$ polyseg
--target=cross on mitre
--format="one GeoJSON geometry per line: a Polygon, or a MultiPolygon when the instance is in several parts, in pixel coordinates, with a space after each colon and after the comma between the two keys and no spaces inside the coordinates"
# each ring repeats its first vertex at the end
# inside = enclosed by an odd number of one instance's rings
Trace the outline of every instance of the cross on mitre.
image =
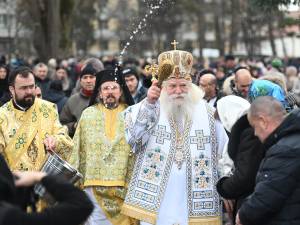
{"type": "Polygon", "coordinates": [[[177,43],[175,39],[172,43],[171,41],[171,45],[173,45],[175,51],[177,48],[177,44],[179,44],[179,43],[178,41],[177,43]]]}

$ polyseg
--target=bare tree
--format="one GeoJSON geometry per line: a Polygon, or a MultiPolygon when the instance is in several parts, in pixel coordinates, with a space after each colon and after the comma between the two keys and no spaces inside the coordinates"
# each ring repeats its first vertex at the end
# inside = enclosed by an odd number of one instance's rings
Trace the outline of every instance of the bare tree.
{"type": "Polygon", "coordinates": [[[238,37],[240,26],[239,27],[240,23],[239,24],[240,18],[239,16],[240,12],[240,7],[239,0],[232,0],[230,1],[231,5],[231,26],[230,33],[229,50],[229,54],[232,54],[236,47],[236,45],[238,41],[238,37]]]}
{"type": "Polygon", "coordinates": [[[216,39],[216,45],[220,52],[220,56],[221,54],[223,56],[225,52],[225,44],[224,46],[225,38],[225,33],[224,35],[225,27],[225,19],[224,21],[225,15],[225,6],[226,2],[221,0],[214,0],[214,9],[215,7],[214,16],[215,29],[216,39]]]}
{"type": "MultiPolygon", "coordinates": [[[[19,7],[23,9],[27,14],[28,21],[23,21],[25,27],[32,31],[32,42],[38,56],[41,61],[45,61],[53,57],[57,58],[64,55],[65,49],[62,48],[61,41],[62,33],[64,37],[69,36],[64,32],[71,32],[67,25],[69,21],[67,17],[71,16],[74,4],[72,4],[74,0],[28,0],[19,2],[19,7]],[[68,2],[70,4],[65,4],[68,2]]],[[[66,47],[67,45],[63,46],[66,47]]]]}

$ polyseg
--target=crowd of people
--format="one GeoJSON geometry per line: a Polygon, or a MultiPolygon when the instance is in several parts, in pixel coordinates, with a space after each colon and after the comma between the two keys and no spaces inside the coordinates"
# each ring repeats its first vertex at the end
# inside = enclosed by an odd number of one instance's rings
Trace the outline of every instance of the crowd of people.
{"type": "Polygon", "coordinates": [[[78,61],[73,58],[66,60],[50,59],[47,64],[42,62],[30,63],[23,61],[13,65],[2,62],[0,69],[0,224],[51,224],[120,225],[147,224],[168,225],[178,224],[217,225],[224,224],[251,225],[280,225],[300,223],[300,141],[299,111],[300,101],[300,61],[273,59],[266,61],[261,60],[239,59],[229,55],[221,59],[200,64],[195,62],[191,53],[177,49],[160,53],[156,65],[141,59],[129,59],[120,66],[112,57],[94,58],[78,61]],[[50,152],[54,152],[82,174],[82,178],[75,187],[58,176],[48,175],[40,171],[50,152]],[[42,183],[58,203],[53,206],[45,206],[42,212],[26,213],[30,205],[30,211],[36,211],[37,202],[32,186],[42,183]]]}

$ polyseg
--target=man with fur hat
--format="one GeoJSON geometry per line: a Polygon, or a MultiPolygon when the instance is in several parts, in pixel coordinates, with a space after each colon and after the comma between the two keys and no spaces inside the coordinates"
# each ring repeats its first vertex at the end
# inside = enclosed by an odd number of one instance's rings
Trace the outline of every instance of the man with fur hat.
{"type": "Polygon", "coordinates": [[[190,224],[221,225],[221,211],[219,195],[216,191],[215,184],[218,178],[217,173],[217,161],[222,152],[223,146],[227,140],[227,136],[222,126],[214,118],[214,110],[203,99],[204,95],[200,88],[192,84],[190,74],[193,63],[193,56],[188,52],[176,50],[161,53],[158,59],[158,81],[154,81],[148,91],[147,98],[138,104],[130,107],[125,111],[126,137],[136,155],[136,162],[129,188],[122,210],[124,214],[141,220],[141,225],[150,224],[166,225],[175,224],[185,225],[190,224]]]}
{"type": "Polygon", "coordinates": [[[74,137],[74,148],[71,156],[69,162],[83,174],[82,186],[94,204],[94,210],[86,225],[124,225],[135,224],[135,220],[121,214],[121,206],[125,197],[127,184],[130,172],[130,168],[133,163],[130,146],[126,142],[124,129],[124,121],[122,112],[129,105],[134,104],[123,78],[120,69],[114,70],[104,70],[96,74],[96,82],[93,94],[91,97],[89,107],[84,110],[78,123],[74,137]]]}

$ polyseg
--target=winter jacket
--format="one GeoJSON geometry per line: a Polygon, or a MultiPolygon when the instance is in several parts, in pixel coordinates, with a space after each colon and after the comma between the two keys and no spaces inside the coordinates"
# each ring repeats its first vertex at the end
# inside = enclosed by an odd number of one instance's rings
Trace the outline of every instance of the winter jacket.
{"type": "Polygon", "coordinates": [[[138,83],[137,92],[134,96],[132,96],[133,99],[135,104],[136,104],[143,100],[147,95],[147,89],[144,87],[143,87],[141,83],[138,83]]]}
{"type": "Polygon", "coordinates": [[[300,225],[300,138],[300,110],[296,109],[289,114],[280,125],[264,142],[264,146],[266,150],[266,154],[260,166],[256,179],[256,184],[254,192],[243,204],[239,211],[239,215],[242,225],[300,225]]]}
{"type": "Polygon", "coordinates": [[[245,198],[253,192],[255,184],[255,179],[259,166],[264,154],[263,146],[259,140],[254,134],[254,130],[249,124],[247,117],[247,115],[244,115],[236,122],[232,128],[229,138],[228,149],[228,153],[230,157],[234,163],[234,169],[233,174],[229,177],[224,177],[219,180],[217,184],[217,191],[223,198],[228,199],[232,199],[236,200],[236,208],[238,209],[245,198]]]}
{"type": "Polygon", "coordinates": [[[0,225],[77,225],[83,222],[89,216],[93,209],[93,205],[92,204],[84,192],[79,190],[70,183],[57,176],[48,175],[41,180],[42,185],[44,185],[46,189],[57,201],[57,203],[53,207],[45,209],[42,213],[26,213],[16,202],[17,193],[17,188],[14,186],[13,177],[6,164],[1,154],[0,155],[0,198],[0,225]]]}
{"type": "Polygon", "coordinates": [[[51,101],[48,99],[49,93],[49,92],[51,81],[49,78],[47,78],[43,80],[39,79],[41,78],[35,77],[35,81],[37,86],[40,87],[40,88],[42,92],[43,99],[46,100],[51,101]]]}
{"type": "Polygon", "coordinates": [[[67,125],[69,131],[69,135],[73,138],[76,129],[75,125],[79,120],[82,113],[84,109],[88,107],[90,99],[90,97],[86,96],[81,92],[73,95],[68,99],[63,108],[60,114],[60,121],[63,125],[67,125]]]}

